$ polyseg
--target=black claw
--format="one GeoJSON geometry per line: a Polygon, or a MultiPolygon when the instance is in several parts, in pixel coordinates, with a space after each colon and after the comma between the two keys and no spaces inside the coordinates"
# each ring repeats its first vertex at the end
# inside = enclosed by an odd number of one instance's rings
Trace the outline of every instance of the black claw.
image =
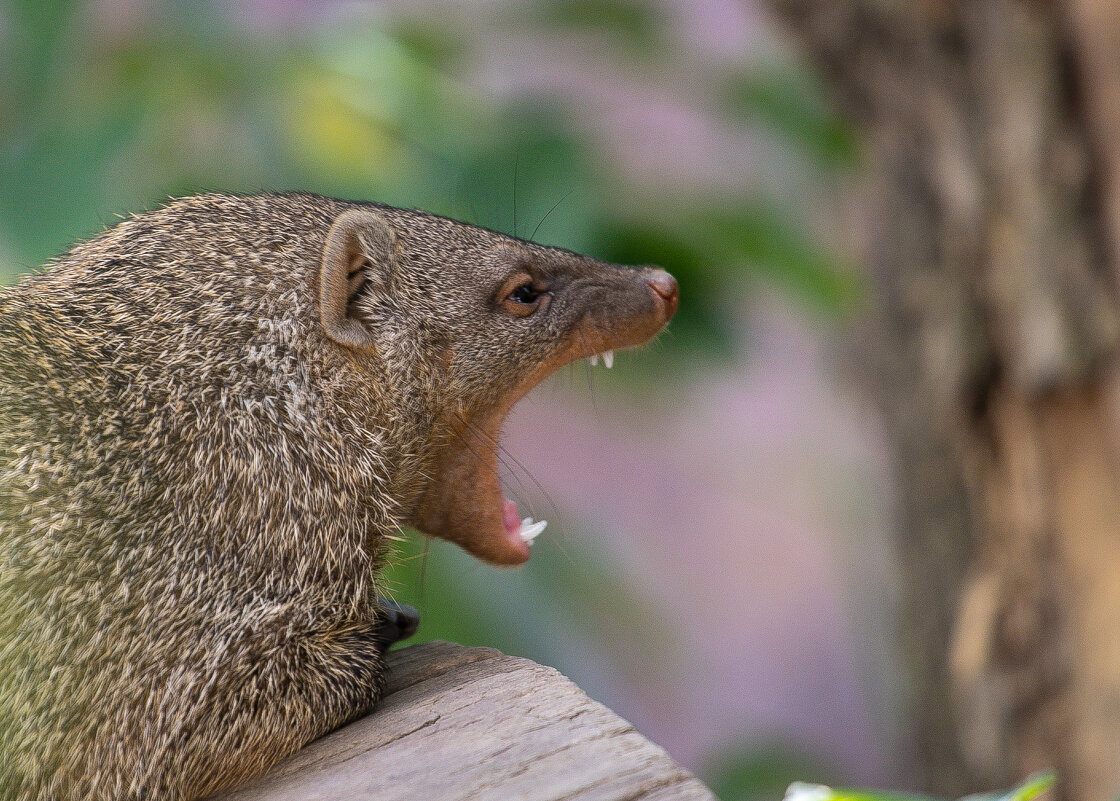
{"type": "Polygon", "coordinates": [[[382,598],[378,600],[380,615],[377,631],[377,640],[382,650],[386,649],[396,642],[407,639],[415,634],[419,626],[420,616],[419,611],[410,606],[398,604],[395,602],[382,598]]]}

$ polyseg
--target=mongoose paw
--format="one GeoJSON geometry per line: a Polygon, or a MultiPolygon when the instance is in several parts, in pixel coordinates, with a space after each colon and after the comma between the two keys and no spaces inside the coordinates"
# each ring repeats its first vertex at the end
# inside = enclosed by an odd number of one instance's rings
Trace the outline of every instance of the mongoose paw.
{"type": "Polygon", "coordinates": [[[380,615],[377,621],[375,639],[383,652],[395,643],[409,638],[415,634],[418,628],[420,620],[420,613],[414,607],[400,604],[381,597],[378,601],[380,615]]]}

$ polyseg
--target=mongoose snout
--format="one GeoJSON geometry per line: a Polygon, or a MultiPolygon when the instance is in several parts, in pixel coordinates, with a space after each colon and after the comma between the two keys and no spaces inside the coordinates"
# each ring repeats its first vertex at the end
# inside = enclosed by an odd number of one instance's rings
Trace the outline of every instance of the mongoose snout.
{"type": "Polygon", "coordinates": [[[259,774],[306,743],[370,710],[382,692],[386,643],[415,629],[415,610],[380,604],[377,579],[391,537],[405,524],[451,541],[494,565],[523,563],[543,521],[523,520],[500,488],[496,456],[502,422],[513,404],[547,375],[578,358],[613,360],[614,350],[643,344],[658,333],[677,310],[675,279],[660,269],[622,267],[417,211],[302,194],[207,195],[173,201],[161,209],[129,218],[0,293],[0,798],[16,800],[198,799],[259,774]]]}

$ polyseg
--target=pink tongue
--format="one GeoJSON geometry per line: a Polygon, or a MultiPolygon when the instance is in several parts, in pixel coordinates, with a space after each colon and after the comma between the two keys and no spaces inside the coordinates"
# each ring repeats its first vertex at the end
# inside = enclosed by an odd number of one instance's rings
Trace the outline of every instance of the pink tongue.
{"type": "Polygon", "coordinates": [[[504,499],[502,508],[503,514],[503,522],[505,530],[510,537],[518,537],[521,526],[521,522],[516,504],[512,500],[504,499]]]}

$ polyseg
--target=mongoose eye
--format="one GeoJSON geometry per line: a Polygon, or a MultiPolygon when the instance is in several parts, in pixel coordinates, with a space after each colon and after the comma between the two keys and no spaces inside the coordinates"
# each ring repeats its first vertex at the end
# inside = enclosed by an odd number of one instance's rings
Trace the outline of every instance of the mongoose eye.
{"type": "Polygon", "coordinates": [[[539,310],[547,307],[550,294],[547,286],[540,283],[524,272],[519,272],[504,281],[495,298],[496,303],[509,314],[518,317],[526,317],[533,314],[539,310]]]}
{"type": "Polygon", "coordinates": [[[510,299],[518,303],[529,305],[535,303],[539,298],[542,293],[534,289],[531,284],[523,284],[515,289],[510,295],[510,299]]]}

